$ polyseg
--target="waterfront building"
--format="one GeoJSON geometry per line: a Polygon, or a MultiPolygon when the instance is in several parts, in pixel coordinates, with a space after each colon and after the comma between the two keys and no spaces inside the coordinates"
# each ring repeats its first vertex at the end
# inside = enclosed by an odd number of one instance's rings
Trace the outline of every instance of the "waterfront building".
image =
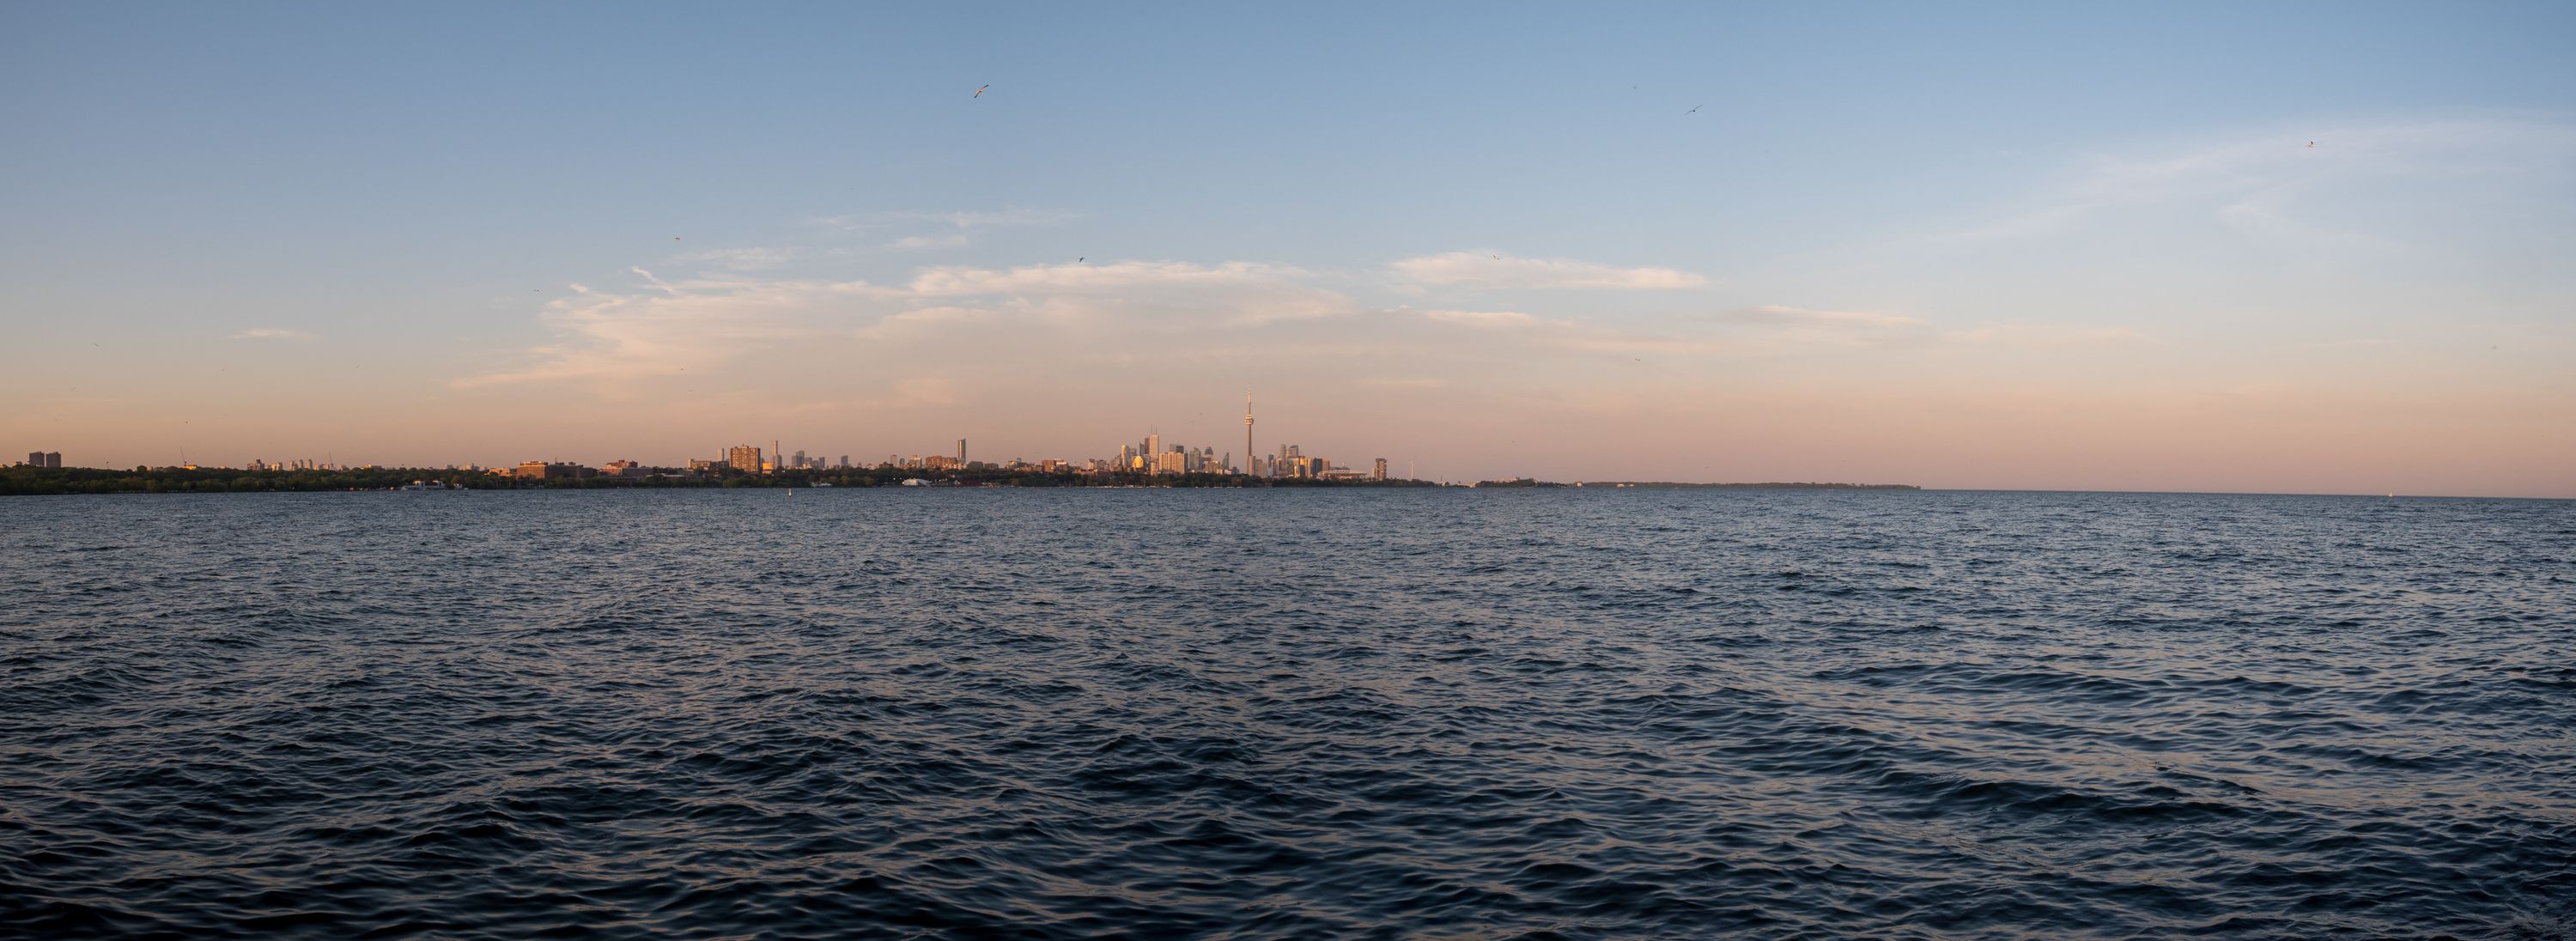
{"type": "Polygon", "coordinates": [[[1386,458],[1381,457],[1374,459],[1374,467],[1371,479],[1378,481],[1384,481],[1388,479],[1388,462],[1386,458]]]}
{"type": "Polygon", "coordinates": [[[746,473],[759,473],[763,468],[764,463],[761,449],[756,446],[744,444],[735,446],[728,451],[728,462],[734,469],[746,473]]]}

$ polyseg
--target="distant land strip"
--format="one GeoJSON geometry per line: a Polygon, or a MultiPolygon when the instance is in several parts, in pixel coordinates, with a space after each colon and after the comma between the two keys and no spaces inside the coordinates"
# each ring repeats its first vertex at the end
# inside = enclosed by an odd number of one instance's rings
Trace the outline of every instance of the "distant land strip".
{"type": "Polygon", "coordinates": [[[1586,481],[1578,485],[1587,488],[1601,487],[1618,488],[1668,489],[1809,489],[1832,490],[1921,490],[1921,486],[1906,484],[1872,484],[1825,482],[1698,483],[1658,481],[1646,482],[1622,481],[1586,481]]]}
{"type": "Polygon", "coordinates": [[[1819,482],[1716,483],[1601,481],[1564,483],[1524,478],[1450,486],[1426,480],[1347,478],[1270,478],[1238,474],[1047,471],[978,467],[936,470],[861,467],[751,474],[727,471],[707,473],[657,469],[646,473],[527,477],[502,469],[406,468],[363,467],[323,469],[249,470],[223,468],[40,468],[21,465],[0,469],[0,496],[130,493],[330,492],[442,489],[450,490],[873,487],[908,485],[954,487],[1297,488],[1309,487],[1671,489],[1920,490],[1916,485],[1819,482]]]}

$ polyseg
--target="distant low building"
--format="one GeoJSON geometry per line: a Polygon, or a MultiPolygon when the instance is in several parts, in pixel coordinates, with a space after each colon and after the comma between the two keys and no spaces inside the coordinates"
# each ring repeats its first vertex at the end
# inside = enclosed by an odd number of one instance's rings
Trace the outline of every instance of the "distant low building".
{"type": "Polygon", "coordinates": [[[538,461],[527,461],[520,464],[512,475],[519,479],[569,479],[590,477],[598,473],[593,469],[575,464],[538,461]]]}

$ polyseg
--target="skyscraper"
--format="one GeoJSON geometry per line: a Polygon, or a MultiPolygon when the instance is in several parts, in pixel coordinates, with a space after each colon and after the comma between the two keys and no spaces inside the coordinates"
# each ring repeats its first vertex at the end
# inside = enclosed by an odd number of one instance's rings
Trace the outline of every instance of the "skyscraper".
{"type": "Polygon", "coordinates": [[[967,439],[962,438],[957,440],[957,459],[958,463],[962,468],[967,462],[967,439]]]}
{"type": "Polygon", "coordinates": [[[1388,479],[1388,460],[1382,457],[1374,459],[1373,480],[1384,481],[1388,479]]]}
{"type": "Polygon", "coordinates": [[[1246,427],[1246,450],[1247,460],[1251,460],[1256,453],[1253,448],[1253,430],[1254,420],[1251,394],[1247,389],[1246,398],[1246,413],[1244,417],[1244,423],[1246,427]]]}

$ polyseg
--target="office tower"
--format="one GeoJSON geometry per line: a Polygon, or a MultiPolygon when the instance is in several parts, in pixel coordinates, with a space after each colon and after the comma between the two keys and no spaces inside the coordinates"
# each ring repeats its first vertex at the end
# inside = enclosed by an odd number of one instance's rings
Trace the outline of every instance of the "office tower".
{"type": "Polygon", "coordinates": [[[967,462],[967,439],[962,438],[957,440],[957,462],[962,468],[967,462]]]}
{"type": "Polygon", "coordinates": [[[1388,479],[1388,460],[1381,457],[1374,460],[1373,479],[1379,481],[1384,481],[1388,479]]]}
{"type": "Polygon", "coordinates": [[[1159,460],[1159,456],[1163,451],[1160,439],[1159,432],[1149,433],[1145,441],[1143,450],[1144,454],[1148,456],[1149,460],[1159,460]]]}
{"type": "Polygon", "coordinates": [[[781,465],[785,457],[783,449],[777,439],[773,439],[772,446],[768,453],[770,458],[769,469],[775,469],[781,465]]]}
{"type": "Polygon", "coordinates": [[[804,451],[800,450],[793,455],[792,466],[798,469],[803,469],[807,467],[808,463],[806,455],[804,451]]]}
{"type": "Polygon", "coordinates": [[[1255,453],[1253,446],[1253,430],[1254,420],[1251,394],[1247,389],[1246,398],[1246,412],[1244,418],[1244,422],[1246,430],[1246,453],[1248,461],[1255,453]]]}

